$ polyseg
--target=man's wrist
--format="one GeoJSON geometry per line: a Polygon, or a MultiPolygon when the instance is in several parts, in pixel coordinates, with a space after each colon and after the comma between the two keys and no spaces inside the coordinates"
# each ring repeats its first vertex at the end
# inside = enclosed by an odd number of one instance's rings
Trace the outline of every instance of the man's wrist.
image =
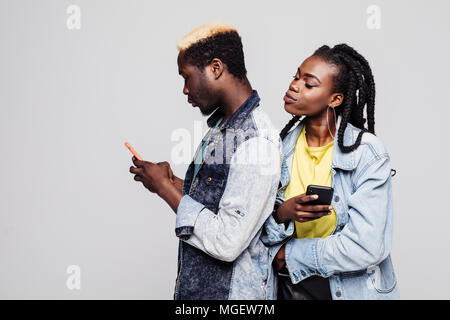
{"type": "Polygon", "coordinates": [[[173,176],[173,185],[178,189],[181,191],[182,191],[183,186],[184,182],[185,181],[175,176],[173,176]]]}
{"type": "Polygon", "coordinates": [[[164,199],[164,196],[167,195],[168,192],[170,192],[170,188],[174,188],[174,184],[168,179],[163,179],[160,183],[155,190],[158,195],[159,196],[164,199]]]}
{"type": "Polygon", "coordinates": [[[161,182],[160,187],[157,191],[158,196],[168,203],[168,204],[176,214],[177,210],[177,209],[180,202],[183,196],[182,192],[176,188],[176,187],[169,179],[165,179],[165,180],[161,182]]]}

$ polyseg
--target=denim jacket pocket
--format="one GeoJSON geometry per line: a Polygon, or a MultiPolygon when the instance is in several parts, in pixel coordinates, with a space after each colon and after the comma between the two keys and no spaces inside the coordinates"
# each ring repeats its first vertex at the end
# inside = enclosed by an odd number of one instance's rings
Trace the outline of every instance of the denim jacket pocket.
{"type": "Polygon", "coordinates": [[[216,213],[219,202],[224,190],[225,180],[225,176],[220,171],[209,169],[211,168],[207,167],[201,169],[198,173],[198,177],[195,178],[198,179],[198,184],[196,190],[198,194],[198,198],[201,203],[214,212],[216,213]]]}

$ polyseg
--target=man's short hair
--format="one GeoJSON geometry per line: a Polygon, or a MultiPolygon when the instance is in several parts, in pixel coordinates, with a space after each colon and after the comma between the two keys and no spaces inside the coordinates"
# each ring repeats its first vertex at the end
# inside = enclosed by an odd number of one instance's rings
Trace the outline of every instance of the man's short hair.
{"type": "Polygon", "coordinates": [[[221,23],[210,23],[199,27],[183,37],[177,44],[177,49],[184,52],[184,60],[197,67],[202,71],[215,58],[219,59],[224,63],[231,74],[240,79],[245,77],[247,72],[245,66],[243,48],[241,38],[236,29],[229,25],[221,23]]]}

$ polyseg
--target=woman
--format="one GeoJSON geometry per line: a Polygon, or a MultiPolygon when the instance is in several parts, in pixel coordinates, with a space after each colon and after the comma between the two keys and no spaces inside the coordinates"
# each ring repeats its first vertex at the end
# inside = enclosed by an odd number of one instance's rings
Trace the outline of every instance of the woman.
{"type": "Polygon", "coordinates": [[[381,141],[374,134],[375,83],[367,60],[348,45],[341,44],[334,47],[322,46],[299,66],[284,98],[285,110],[294,117],[281,132],[284,156],[280,187],[273,215],[266,222],[262,240],[269,245],[275,271],[269,284],[268,299],[398,299],[396,280],[390,256],[393,218],[391,171],[389,156],[381,141]],[[304,195],[308,185],[332,186],[334,192],[331,205],[312,205],[307,203],[318,197],[304,195]]]}

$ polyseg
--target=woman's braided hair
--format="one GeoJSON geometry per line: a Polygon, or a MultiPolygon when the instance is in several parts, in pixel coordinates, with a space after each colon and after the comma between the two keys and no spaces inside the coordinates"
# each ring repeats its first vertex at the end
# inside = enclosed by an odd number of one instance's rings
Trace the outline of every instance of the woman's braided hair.
{"type": "MultiPolygon", "coordinates": [[[[316,50],[313,55],[321,57],[325,61],[334,65],[338,68],[338,72],[334,80],[333,92],[339,92],[344,94],[344,99],[341,105],[335,108],[336,113],[342,116],[341,122],[338,131],[338,145],[343,152],[350,152],[356,149],[360,145],[362,136],[364,132],[369,132],[375,134],[374,124],[375,124],[374,114],[375,102],[375,84],[371,69],[367,60],[353,48],[345,44],[339,44],[332,48],[325,45],[316,50]],[[354,144],[350,146],[344,146],[343,142],[344,132],[348,123],[350,123],[361,130],[354,144]],[[366,110],[368,127],[364,127],[366,120],[364,116],[364,107],[367,106],[366,110]]],[[[284,139],[289,131],[300,118],[300,116],[294,116],[283,129],[280,134],[281,138],[284,139]]]]}

